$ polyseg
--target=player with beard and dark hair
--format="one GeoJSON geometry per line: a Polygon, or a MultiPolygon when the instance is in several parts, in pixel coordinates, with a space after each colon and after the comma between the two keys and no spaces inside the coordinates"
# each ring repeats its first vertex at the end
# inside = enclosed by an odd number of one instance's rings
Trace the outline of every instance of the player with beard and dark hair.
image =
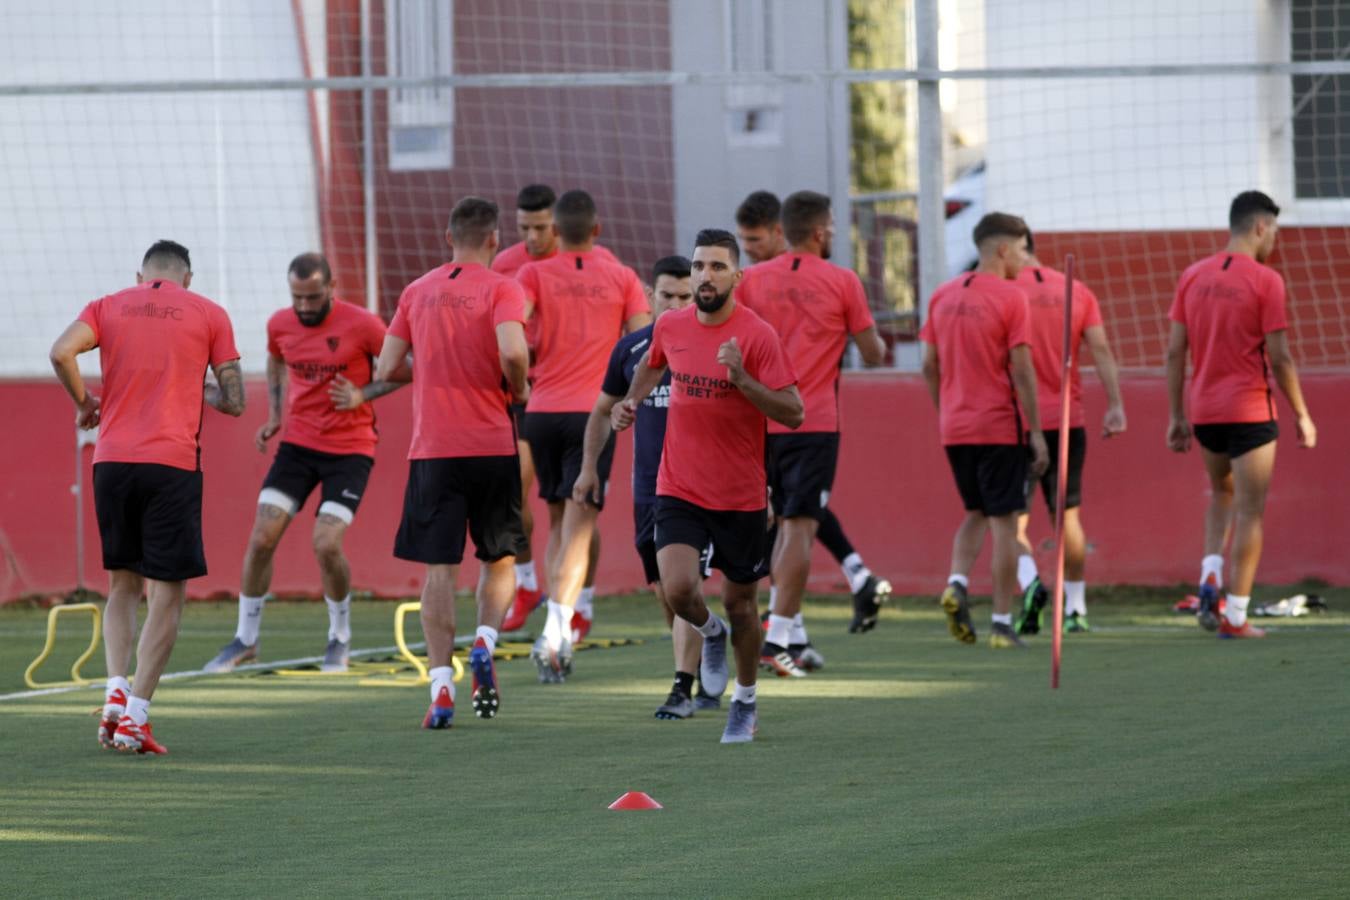
{"type": "Polygon", "coordinates": [[[350,641],[350,568],[341,546],[369,478],[376,446],[375,414],[368,403],[400,387],[408,379],[406,369],[396,381],[372,382],[373,360],[380,351],[386,330],[380,318],[358,306],[335,299],[332,272],[324,255],[304,252],[292,261],[287,274],[293,304],[273,314],[268,323],[268,420],[256,431],[255,444],[261,454],[270,439],[280,433],[280,443],[259,495],[257,512],[244,557],[236,635],[204,668],[207,672],[226,672],[258,655],[260,620],[271,580],[275,550],[290,522],[316,487],[322,489],[312,539],[330,624],[322,668],[327,673],[347,670],[350,641]]]}

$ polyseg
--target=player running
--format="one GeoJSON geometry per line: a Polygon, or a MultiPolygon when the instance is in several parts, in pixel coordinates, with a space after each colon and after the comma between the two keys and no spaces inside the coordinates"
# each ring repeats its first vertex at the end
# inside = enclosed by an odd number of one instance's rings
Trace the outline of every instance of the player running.
{"type": "Polygon", "coordinates": [[[135,286],[91,302],[55,342],[49,355],[55,372],[77,407],[77,427],[100,428],[93,468],[95,503],[105,568],[111,572],[103,628],[108,676],[98,735],[100,746],[145,754],[168,753],[154,735],[149,718],[150,703],[177,638],[187,580],[207,574],[201,531],[202,484],[199,438],[204,402],[226,415],[241,416],[246,402],[231,322],[222,307],[188,289],[192,275],[188,249],[164,239],[148,248],[135,286]],[[79,372],[77,356],[98,347],[104,394],[101,399],[88,390],[79,372]],[[135,693],[127,679],[141,594],[145,592],[148,610],[136,650],[135,693]],[[208,366],[215,375],[215,383],[202,384],[208,366]]]}
{"type": "Polygon", "coordinates": [[[977,268],[940,286],[931,299],[928,316],[919,335],[926,345],[922,372],[939,415],[940,434],[966,514],[954,538],[950,579],[940,599],[953,637],[968,644],[977,641],[967,598],[969,573],[982,546],[985,529],[993,529],[993,612],[990,645],[996,648],[1025,647],[1012,625],[1012,610],[1017,585],[1017,518],[1024,508],[1028,466],[1028,441],[1031,449],[1030,474],[1039,479],[1048,468],[1048,453],[1040,422],[1035,373],[1029,345],[1028,302],[1014,282],[1026,259],[1028,228],[1020,217],[994,212],[983,217],[972,232],[980,256],[977,268]],[[1016,396],[1007,389],[1011,378],[1016,396]]]}
{"type": "Polygon", "coordinates": [[[1318,434],[1306,406],[1288,341],[1285,286],[1279,274],[1265,265],[1276,243],[1278,206],[1262,191],[1245,191],[1232,200],[1229,218],[1230,238],[1226,249],[1190,266],[1181,277],[1169,315],[1171,323],[1167,353],[1167,380],[1171,413],[1166,439],[1171,451],[1187,452],[1195,435],[1212,489],[1206,513],[1198,622],[1221,638],[1262,638],[1266,633],[1247,622],[1247,611],[1262,546],[1263,513],[1274,464],[1278,432],[1275,404],[1266,375],[1268,368],[1294,411],[1298,446],[1312,449],[1318,434]],[[1223,549],[1232,534],[1232,564],[1228,591],[1220,613],[1219,591],[1224,585],[1223,549]],[[1182,400],[1188,347],[1193,379],[1186,400],[1182,400]]]}
{"type": "MultiPolygon", "coordinates": [[[[1082,386],[1079,365],[1081,346],[1085,340],[1109,402],[1102,422],[1102,436],[1108,439],[1126,430],[1126,418],[1119,386],[1118,369],[1103,327],[1097,296],[1081,282],[1074,283],[1071,334],[1069,449],[1064,517],[1065,566],[1064,581],[1064,631],[1085,632],[1089,630],[1085,600],[1086,540],[1080,517],[1082,472],[1087,445],[1082,404],[1082,386]]],[[[1027,235],[1028,260],[1016,280],[1028,299],[1028,339],[1037,382],[1038,405],[1049,456],[1049,467],[1039,482],[1053,521],[1057,492],[1059,429],[1061,429],[1065,275],[1041,263],[1035,256],[1032,234],[1027,235]]],[[[1018,516],[1018,584],[1023,593],[1021,608],[1015,623],[1019,634],[1039,634],[1042,612],[1048,595],[1039,577],[1027,532],[1029,509],[1018,516]]]]}
{"type": "Polygon", "coordinates": [[[562,249],[552,258],[523,266],[517,277],[525,292],[527,313],[535,342],[533,387],[525,417],[524,435],[531,446],[541,497],[548,505],[550,523],[547,562],[550,596],[546,625],[531,651],[542,683],[561,683],[572,670],[573,614],[587,574],[589,552],[612,461],[613,441],[606,445],[597,462],[600,484],[588,503],[572,502],[573,487],[580,470],[587,417],[601,388],[610,351],[618,338],[652,322],[646,295],[633,270],[608,262],[593,250],[600,226],[593,199],[584,191],[567,191],[556,201],[553,214],[562,249]]]}
{"type": "Polygon", "coordinates": [[[661,585],[669,606],[703,635],[701,681],[707,692],[718,696],[725,688],[728,672],[726,649],[728,628],[735,651],[737,676],[722,743],[753,741],[757,723],[756,686],[760,638],[755,585],[767,572],[765,442],[766,420],[795,428],[804,421],[805,412],[786,353],[774,329],[731,296],[740,278],[739,247],[730,232],[710,229],[698,233],[690,271],[696,306],[662,316],[655,326],[646,364],[638,366],[628,396],[613,407],[612,424],[617,431],[632,425],[639,405],[670,371],[671,391],[667,428],[657,480],[655,540],[661,585]],[[724,574],[723,602],[728,622],[712,614],[703,600],[700,554],[712,543],[711,564],[724,574]]]}
{"type": "MultiPolygon", "coordinates": [[[[809,570],[811,548],[833,484],[839,449],[838,384],[841,358],[851,335],[867,365],[880,365],[886,353],[868,306],[861,282],[853,271],[829,263],[835,224],[827,195],[802,190],[787,197],[781,212],[782,230],[791,250],[748,270],[736,290],[736,299],[774,327],[799,373],[799,385],[806,412],[805,422],[796,430],[771,421],[768,427],[768,475],[773,507],[779,523],[773,555],[773,580],[776,591],[761,656],[763,667],[779,676],[805,676],[789,651],[794,626],[799,620],[809,570]]],[[[854,611],[875,621],[875,608],[854,611]]]]}
{"type": "Polygon", "coordinates": [[[528,399],[528,351],[524,332],[525,302],[519,284],[488,269],[499,242],[497,204],[477,197],[465,197],[453,207],[446,236],[453,259],[416,280],[404,290],[376,365],[375,380],[388,381],[413,351],[413,429],[402,520],[395,541],[394,556],[427,565],[421,600],[421,621],[426,638],[432,701],[422,727],[441,730],[453,724],[455,690],[451,662],[456,631],[455,584],[468,532],[482,564],[476,593],[478,626],[468,661],[473,674],[472,708],[481,719],[496,716],[501,698],[492,661],[500,626],[514,590],[514,552],[521,539],[519,469],[508,403],[528,399]]]}
{"type": "Polygon", "coordinates": [[[350,642],[350,571],[342,543],[365,489],[374,460],[376,444],[375,415],[367,403],[402,386],[402,382],[372,382],[373,358],[380,352],[386,329],[378,316],[335,298],[332,272],[325,257],[314,252],[297,255],[287,270],[292,306],[277,311],[268,320],[268,418],[254,436],[258,452],[266,452],[267,441],[281,434],[276,456],[263,482],[243,564],[236,634],[203,669],[208,672],[226,672],[257,656],[262,615],[271,580],[275,550],[290,523],[317,486],[321,491],[312,540],[330,621],[321,672],[345,672],[348,667],[350,642]]]}

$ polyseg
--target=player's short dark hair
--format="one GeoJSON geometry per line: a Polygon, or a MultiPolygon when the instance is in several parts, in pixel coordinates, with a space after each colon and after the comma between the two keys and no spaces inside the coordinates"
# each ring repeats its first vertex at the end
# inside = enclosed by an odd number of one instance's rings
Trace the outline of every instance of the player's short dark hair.
{"type": "Polygon", "coordinates": [[[813,230],[823,224],[828,218],[830,211],[830,197],[814,191],[798,191],[788,196],[782,204],[781,219],[785,238],[789,244],[796,245],[809,238],[813,230]]]}
{"type": "Polygon", "coordinates": [[[457,246],[469,250],[481,248],[498,225],[499,210],[495,202],[481,197],[469,196],[458,201],[451,212],[448,229],[453,243],[457,246]]]}
{"type": "Polygon", "coordinates": [[[1234,198],[1230,207],[1229,222],[1231,233],[1237,234],[1249,231],[1259,216],[1266,215],[1277,217],[1281,208],[1266,194],[1259,191],[1251,190],[1240,193],[1234,198]]]}
{"type": "Polygon", "coordinates": [[[993,238],[1010,238],[1014,239],[1030,236],[1030,230],[1026,223],[1021,217],[1001,212],[991,212],[982,217],[973,230],[972,237],[975,244],[978,248],[985,242],[993,238]]]}
{"type": "Polygon", "coordinates": [[[148,267],[163,270],[170,270],[181,268],[185,271],[191,271],[190,255],[188,249],[175,241],[162,239],[153,243],[143,256],[142,268],[148,267]]]}
{"type": "Polygon", "coordinates": [[[768,227],[779,222],[782,209],[782,204],[776,195],[766,190],[758,190],[748,195],[737,208],[735,218],[738,225],[744,228],[768,227]]]}
{"type": "Polygon", "coordinates": [[[680,255],[671,255],[660,259],[653,265],[652,272],[653,285],[659,277],[664,275],[679,279],[691,277],[691,263],[689,259],[680,255]]]}
{"type": "Polygon", "coordinates": [[[332,274],[330,266],[326,258],[323,254],[315,252],[306,252],[295,257],[291,262],[287,273],[301,280],[307,279],[313,276],[316,272],[321,274],[323,283],[328,285],[332,280],[332,274]]]}
{"type": "Polygon", "coordinates": [[[554,207],[554,221],[561,239],[568,244],[581,244],[586,242],[590,237],[597,220],[597,209],[594,199],[585,190],[569,190],[559,196],[554,207]]]}
{"type": "Polygon", "coordinates": [[[1029,255],[1033,255],[1035,251],[1034,238],[1032,231],[1028,227],[1026,235],[1026,250],[1029,255]]]}
{"type": "Polygon", "coordinates": [[[694,244],[695,248],[708,246],[725,248],[729,252],[733,265],[739,265],[740,249],[738,242],[733,234],[725,229],[701,229],[696,236],[694,244]]]}
{"type": "Polygon", "coordinates": [[[529,184],[520,189],[516,198],[516,208],[521,211],[530,212],[552,209],[557,199],[554,191],[550,186],[542,184],[529,184]]]}

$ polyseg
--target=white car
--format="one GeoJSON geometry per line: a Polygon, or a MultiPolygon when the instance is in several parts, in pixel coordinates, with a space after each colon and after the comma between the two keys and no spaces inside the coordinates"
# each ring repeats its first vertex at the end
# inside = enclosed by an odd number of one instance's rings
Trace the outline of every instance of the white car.
{"type": "Polygon", "coordinates": [[[947,278],[955,277],[973,267],[979,257],[972,239],[973,228],[985,214],[985,164],[981,162],[964,171],[944,193],[945,207],[945,255],[947,266],[947,278]]]}

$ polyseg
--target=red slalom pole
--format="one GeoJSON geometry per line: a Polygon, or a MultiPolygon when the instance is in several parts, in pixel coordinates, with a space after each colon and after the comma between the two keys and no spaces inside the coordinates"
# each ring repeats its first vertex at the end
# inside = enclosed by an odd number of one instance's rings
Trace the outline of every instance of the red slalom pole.
{"type": "Polygon", "coordinates": [[[1064,511],[1066,499],[1066,477],[1068,464],[1071,387],[1071,369],[1072,311],[1074,272],[1074,256],[1070,253],[1066,258],[1065,274],[1066,278],[1061,383],[1061,412],[1058,433],[1055,520],[1054,525],[1056,544],[1056,572],[1052,618],[1053,626],[1051,688],[1059,688],[1061,664],[1065,562],[1064,511]]]}

